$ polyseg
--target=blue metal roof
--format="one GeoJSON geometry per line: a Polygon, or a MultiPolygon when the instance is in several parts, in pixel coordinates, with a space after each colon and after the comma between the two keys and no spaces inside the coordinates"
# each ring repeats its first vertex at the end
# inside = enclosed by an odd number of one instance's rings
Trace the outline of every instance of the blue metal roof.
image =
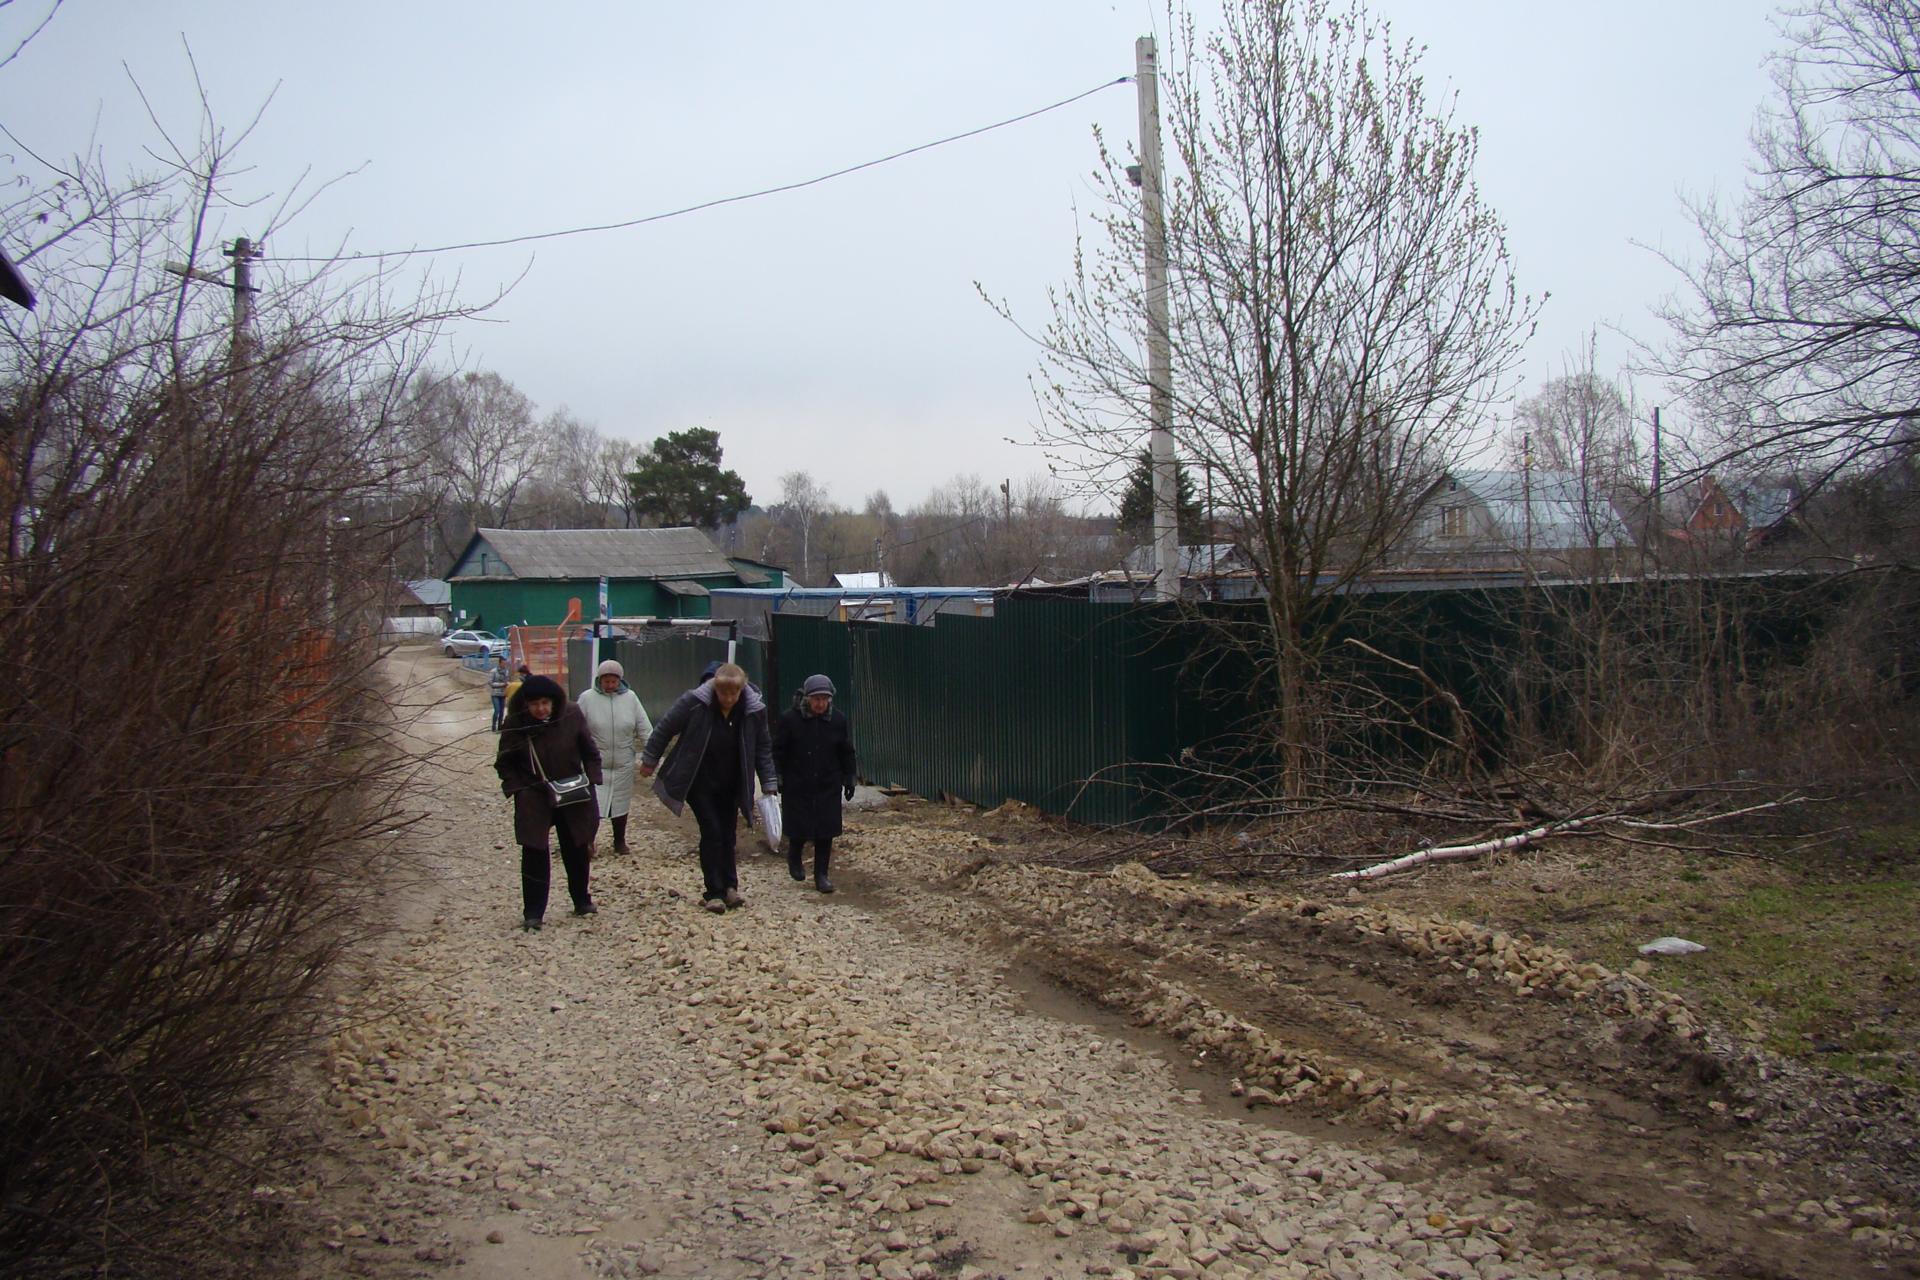
{"type": "Polygon", "coordinates": [[[1579,477],[1568,472],[1495,470],[1460,470],[1448,473],[1461,489],[1482,501],[1500,534],[1517,545],[1526,540],[1539,549],[1618,548],[1634,546],[1632,536],[1604,493],[1592,484],[1583,490],[1579,477]]]}

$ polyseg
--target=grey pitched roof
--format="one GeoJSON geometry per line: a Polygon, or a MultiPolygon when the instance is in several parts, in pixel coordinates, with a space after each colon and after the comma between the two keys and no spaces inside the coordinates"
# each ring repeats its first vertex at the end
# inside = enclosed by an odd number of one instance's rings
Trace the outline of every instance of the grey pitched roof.
{"type": "Polygon", "coordinates": [[[1752,529],[1761,530],[1770,529],[1784,522],[1793,512],[1795,505],[1795,495],[1790,487],[1756,483],[1723,485],[1723,490],[1752,529]]]}
{"type": "Polygon", "coordinates": [[[1594,488],[1583,495],[1579,478],[1571,473],[1540,470],[1529,475],[1515,470],[1462,470],[1449,473],[1461,489],[1468,490],[1483,503],[1502,535],[1516,541],[1528,535],[1536,548],[1631,547],[1631,535],[1604,493],[1594,488]]]}
{"type": "Polygon", "coordinates": [[[529,579],[666,578],[681,577],[736,576],[736,569],[702,530],[689,527],[647,529],[512,530],[483,528],[477,531],[516,578],[529,579]]]}
{"type": "Polygon", "coordinates": [[[451,588],[445,580],[434,578],[408,580],[406,585],[423,605],[434,607],[447,606],[451,604],[451,588]]]}

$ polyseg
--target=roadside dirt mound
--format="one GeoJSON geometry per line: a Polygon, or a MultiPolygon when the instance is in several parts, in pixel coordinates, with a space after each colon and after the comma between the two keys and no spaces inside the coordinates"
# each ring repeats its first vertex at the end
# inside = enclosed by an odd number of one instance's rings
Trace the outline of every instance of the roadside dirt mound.
{"type": "Polygon", "coordinates": [[[1700,1271],[1730,1276],[1863,1275],[1912,1266],[1914,1224],[1906,1209],[1920,1199],[1912,1100],[1901,1091],[1810,1071],[1722,1037],[1687,1002],[1636,974],[1582,962],[1532,938],[1390,908],[1391,895],[1339,890],[1333,899],[1158,876],[1135,863],[1087,874],[1017,862],[1022,841],[1005,816],[910,804],[901,811],[886,868],[905,880],[881,887],[887,907],[938,921],[957,914],[1046,976],[1173,1040],[1247,1106],[1317,1116],[1348,1134],[1415,1142],[1427,1167],[1464,1164],[1486,1171],[1500,1190],[1533,1195],[1570,1217],[1599,1213],[1630,1219],[1700,1271]],[[947,890],[941,908],[916,899],[929,884],[947,890]]]}

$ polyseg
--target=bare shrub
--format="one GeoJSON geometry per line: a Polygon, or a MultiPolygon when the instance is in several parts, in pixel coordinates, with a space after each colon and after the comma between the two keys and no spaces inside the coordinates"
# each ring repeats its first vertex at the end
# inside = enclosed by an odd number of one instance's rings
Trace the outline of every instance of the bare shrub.
{"type": "Polygon", "coordinates": [[[40,288],[36,314],[9,313],[0,365],[0,492],[9,522],[0,583],[0,1015],[0,1270],[156,1271],[168,1265],[155,1226],[184,1212],[154,1196],[169,1160],[213,1160],[231,1119],[316,1028],[318,987],[354,924],[357,901],[383,860],[394,775],[369,707],[367,611],[378,605],[385,571],[366,554],[392,534],[364,519],[391,465],[389,407],[443,308],[430,298],[391,303],[382,278],[323,269],[301,281],[264,280],[251,331],[232,327],[225,293],[160,272],[163,257],[217,264],[208,212],[226,201],[227,146],[214,133],[155,178],[111,183],[96,164],[70,165],[0,214],[0,231],[40,288]]]}
{"type": "Polygon", "coordinates": [[[1210,732],[1195,732],[1177,761],[1131,765],[1099,781],[1151,791],[1157,816],[1141,840],[1156,864],[1237,874],[1507,839],[1595,837],[1692,848],[1752,851],[1805,836],[1805,822],[1779,822],[1782,811],[1887,785],[1912,788],[1917,699],[1916,598],[1908,575],[1886,573],[1552,583],[1485,591],[1349,597],[1318,640],[1305,733],[1278,750],[1281,718],[1259,698],[1262,633],[1250,609],[1190,606],[1166,631],[1168,651],[1188,655],[1177,682],[1184,715],[1218,709],[1210,732]]]}

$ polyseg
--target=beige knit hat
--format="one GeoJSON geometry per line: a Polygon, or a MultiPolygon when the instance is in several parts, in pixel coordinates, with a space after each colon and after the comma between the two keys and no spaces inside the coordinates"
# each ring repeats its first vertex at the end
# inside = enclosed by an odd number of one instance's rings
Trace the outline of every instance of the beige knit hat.
{"type": "Polygon", "coordinates": [[[596,669],[595,676],[597,681],[600,676],[613,675],[624,680],[624,669],[619,662],[612,660],[607,660],[600,663],[596,669]]]}

